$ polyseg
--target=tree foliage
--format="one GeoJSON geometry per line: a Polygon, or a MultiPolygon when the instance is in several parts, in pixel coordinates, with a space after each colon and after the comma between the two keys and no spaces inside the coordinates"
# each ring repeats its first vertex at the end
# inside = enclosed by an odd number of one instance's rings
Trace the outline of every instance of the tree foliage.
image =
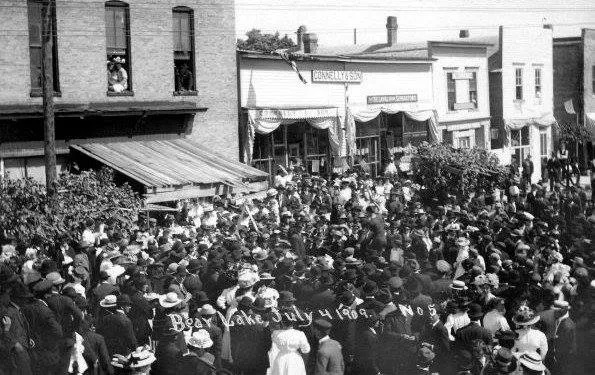
{"type": "Polygon", "coordinates": [[[295,46],[293,40],[286,35],[281,38],[279,32],[272,34],[262,33],[261,30],[253,29],[246,33],[246,40],[237,39],[237,48],[241,50],[256,51],[271,53],[278,49],[286,49],[295,46]]]}
{"type": "Polygon", "coordinates": [[[498,158],[487,150],[478,148],[465,149],[456,149],[444,144],[430,144],[424,143],[416,149],[412,162],[413,172],[416,180],[431,190],[434,189],[436,194],[441,189],[448,189],[450,193],[458,195],[481,188],[486,188],[493,183],[501,185],[507,176],[507,169],[499,164],[498,158]]]}
{"type": "Polygon", "coordinates": [[[63,173],[57,181],[57,198],[53,201],[47,196],[45,186],[31,179],[20,179],[16,180],[6,179],[0,180],[0,238],[14,238],[20,247],[35,246],[43,248],[51,248],[63,239],[79,240],[83,222],[89,219],[99,222],[108,223],[121,228],[130,228],[136,220],[141,206],[141,201],[137,194],[127,184],[116,186],[112,169],[104,168],[99,171],[85,171],[79,174],[63,173]]]}

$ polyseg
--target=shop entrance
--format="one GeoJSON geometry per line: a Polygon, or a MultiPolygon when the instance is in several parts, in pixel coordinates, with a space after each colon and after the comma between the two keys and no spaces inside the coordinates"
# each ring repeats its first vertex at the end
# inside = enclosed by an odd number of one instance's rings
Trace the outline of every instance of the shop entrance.
{"type": "Polygon", "coordinates": [[[298,122],[290,124],[281,125],[269,135],[256,134],[254,144],[252,164],[257,168],[274,175],[280,165],[286,168],[291,165],[301,165],[308,173],[324,175],[328,175],[332,170],[330,143],[328,137],[328,130],[317,129],[304,122],[298,122]]]}

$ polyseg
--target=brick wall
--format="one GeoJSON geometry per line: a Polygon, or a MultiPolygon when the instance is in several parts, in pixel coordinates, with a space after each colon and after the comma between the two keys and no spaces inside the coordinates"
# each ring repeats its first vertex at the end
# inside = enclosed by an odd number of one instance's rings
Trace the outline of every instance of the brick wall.
{"type": "MultiPolygon", "coordinates": [[[[57,103],[74,103],[136,101],[194,101],[200,107],[207,107],[208,111],[196,115],[189,136],[234,159],[238,159],[237,106],[234,0],[199,0],[161,1],[132,0],[128,1],[130,9],[132,79],[134,97],[108,97],[106,93],[106,46],[104,16],[104,2],[95,0],[64,0],[57,3],[58,56],[61,97],[55,99],[57,103]],[[173,6],[186,6],[194,9],[197,90],[198,96],[174,97],[172,34],[172,10],[173,6]]],[[[25,1],[0,0],[0,76],[0,105],[13,104],[41,104],[41,98],[30,96],[30,81],[27,8],[25,1]]]]}

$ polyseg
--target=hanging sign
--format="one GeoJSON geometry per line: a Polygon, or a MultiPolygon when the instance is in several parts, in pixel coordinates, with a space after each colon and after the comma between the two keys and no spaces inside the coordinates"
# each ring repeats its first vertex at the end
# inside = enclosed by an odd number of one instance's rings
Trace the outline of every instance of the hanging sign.
{"type": "Polygon", "coordinates": [[[403,95],[381,95],[367,96],[367,104],[379,104],[394,103],[417,102],[418,100],[417,94],[405,94],[403,95]]]}
{"type": "Polygon", "coordinates": [[[351,82],[355,83],[363,81],[362,80],[363,75],[362,71],[342,71],[320,70],[312,70],[312,82],[351,82]]]}

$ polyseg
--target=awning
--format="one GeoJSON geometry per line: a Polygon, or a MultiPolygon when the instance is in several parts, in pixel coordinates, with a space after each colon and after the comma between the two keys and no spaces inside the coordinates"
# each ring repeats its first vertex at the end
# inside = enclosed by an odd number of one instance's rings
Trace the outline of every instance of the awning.
{"type": "Polygon", "coordinates": [[[337,107],[314,107],[308,107],[262,108],[247,108],[246,111],[248,116],[247,129],[243,136],[244,153],[244,159],[247,163],[251,163],[255,134],[269,134],[282,125],[294,123],[303,120],[315,128],[324,130],[328,129],[329,140],[334,154],[341,155],[341,140],[343,136],[341,116],[337,107]]]}
{"type": "Polygon", "coordinates": [[[504,119],[506,126],[509,130],[518,130],[528,125],[536,125],[540,127],[549,127],[557,122],[552,113],[551,112],[532,117],[516,118],[512,118],[504,119]]]}
{"type": "Polygon", "coordinates": [[[197,142],[188,139],[132,141],[104,143],[83,143],[71,145],[71,149],[98,161],[144,186],[144,196],[147,203],[154,203],[209,196],[228,193],[249,193],[263,190],[268,187],[268,174],[259,170],[211,151],[197,142]]]}

